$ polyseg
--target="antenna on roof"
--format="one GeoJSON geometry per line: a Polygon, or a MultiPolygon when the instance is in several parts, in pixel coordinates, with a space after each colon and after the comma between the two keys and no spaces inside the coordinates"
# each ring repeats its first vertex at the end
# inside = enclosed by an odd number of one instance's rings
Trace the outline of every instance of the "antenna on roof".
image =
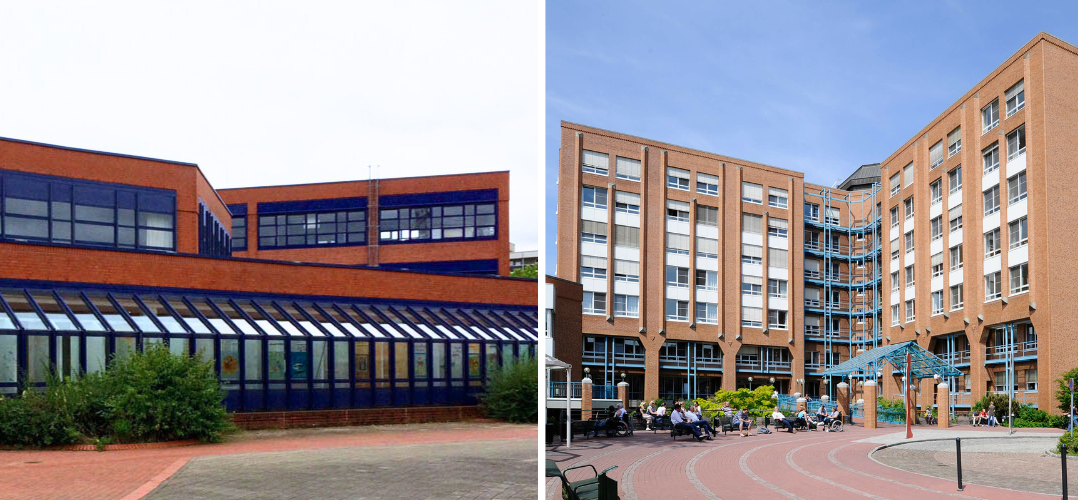
{"type": "Polygon", "coordinates": [[[836,179],[832,185],[832,188],[837,188],[841,181],[841,178],[836,178],[836,179]]]}

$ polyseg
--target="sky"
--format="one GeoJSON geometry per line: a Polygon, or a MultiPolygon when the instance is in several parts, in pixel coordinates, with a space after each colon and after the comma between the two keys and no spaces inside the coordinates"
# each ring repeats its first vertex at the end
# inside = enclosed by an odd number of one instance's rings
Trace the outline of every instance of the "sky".
{"type": "Polygon", "coordinates": [[[368,179],[368,165],[381,165],[374,173],[380,178],[510,170],[510,239],[521,249],[538,249],[541,110],[541,7],[528,2],[470,1],[466,2],[414,1],[376,2],[1,2],[0,16],[0,136],[112,152],[197,163],[215,188],[368,179]]]}
{"type": "Polygon", "coordinates": [[[604,1],[577,2],[549,0],[546,15],[545,218],[544,273],[555,274],[557,167],[561,120],[573,122],[803,172],[807,182],[829,185],[842,181],[860,165],[882,161],[1041,31],[1078,45],[1078,3],[1041,4],[987,1],[875,2],[678,2],[604,1]]]}

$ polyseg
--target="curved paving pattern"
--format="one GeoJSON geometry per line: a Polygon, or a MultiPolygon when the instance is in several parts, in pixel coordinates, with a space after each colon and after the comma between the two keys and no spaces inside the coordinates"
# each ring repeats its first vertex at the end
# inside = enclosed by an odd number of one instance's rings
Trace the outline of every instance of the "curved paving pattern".
{"type": "MultiPolygon", "coordinates": [[[[671,440],[668,434],[639,433],[627,438],[601,438],[578,442],[566,453],[563,447],[547,447],[548,457],[557,461],[562,469],[575,464],[591,463],[600,471],[615,464],[619,467],[609,474],[619,481],[620,495],[627,500],[676,497],[681,499],[795,498],[809,500],[833,500],[837,498],[861,498],[898,500],[910,498],[924,500],[964,498],[986,500],[1059,498],[1055,495],[1021,492],[969,482],[965,439],[963,445],[964,474],[967,480],[965,491],[958,492],[951,462],[949,477],[934,477],[891,467],[871,459],[869,455],[882,443],[895,441],[893,434],[904,431],[903,427],[885,426],[875,430],[867,430],[859,426],[848,426],[843,433],[779,433],[742,438],[735,434],[717,437],[714,441],[671,440]]],[[[547,481],[547,499],[559,498],[560,484],[552,479],[547,481]]],[[[1054,459],[1055,469],[1041,471],[1045,475],[1054,472],[1058,487],[1058,459],[1054,459]]],[[[915,428],[915,438],[935,435],[915,428]]],[[[937,460],[936,468],[945,469],[948,465],[937,460]]],[[[1024,469],[1012,469],[1018,474],[1026,474],[1024,469]]],[[[572,480],[584,477],[571,475],[572,480]]],[[[939,452],[919,450],[930,454],[939,452]]]]}

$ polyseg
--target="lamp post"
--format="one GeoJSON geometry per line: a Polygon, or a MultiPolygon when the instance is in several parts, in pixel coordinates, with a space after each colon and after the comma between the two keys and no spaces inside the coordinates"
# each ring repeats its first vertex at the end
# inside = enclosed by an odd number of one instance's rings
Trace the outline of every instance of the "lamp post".
{"type": "Polygon", "coordinates": [[[748,378],[749,385],[749,389],[750,391],[752,390],[752,386],[753,378],[754,377],[750,376],[748,378]]]}

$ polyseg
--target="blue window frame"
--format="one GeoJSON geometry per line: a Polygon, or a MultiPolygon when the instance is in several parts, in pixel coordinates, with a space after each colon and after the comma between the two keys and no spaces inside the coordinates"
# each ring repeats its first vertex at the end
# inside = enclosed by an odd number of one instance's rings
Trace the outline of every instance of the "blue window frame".
{"type": "Polygon", "coordinates": [[[22,386],[44,387],[46,369],[53,365],[66,377],[104,369],[106,359],[163,344],[176,355],[199,356],[212,363],[225,393],[225,406],[232,411],[304,410],[326,408],[398,407],[402,405],[474,404],[493,369],[519,358],[536,355],[538,312],[533,308],[476,304],[427,303],[370,299],[238,294],[139,287],[94,286],[7,281],[0,285],[0,393],[14,396],[22,386]]]}
{"type": "Polygon", "coordinates": [[[0,225],[3,240],[48,243],[68,246],[133,249],[152,251],[175,251],[175,226],[176,196],[173,190],[136,187],[52,176],[0,171],[0,193],[2,193],[3,215],[0,225]]]}
{"type": "Polygon", "coordinates": [[[232,251],[231,244],[232,238],[229,232],[211,210],[210,211],[200,199],[199,204],[200,223],[199,228],[199,254],[210,256],[230,256],[232,251]]]}
{"type": "Polygon", "coordinates": [[[231,247],[232,251],[243,251],[247,250],[247,204],[234,204],[228,206],[232,217],[231,238],[232,236],[231,247]]]}
{"type": "Polygon", "coordinates": [[[497,190],[478,190],[471,191],[385,196],[380,199],[379,226],[379,237],[381,243],[402,243],[493,239],[497,238],[497,207],[498,195],[497,190]]]}
{"type": "Polygon", "coordinates": [[[366,198],[344,198],[340,199],[318,200],[296,202],[258,203],[258,248],[262,249],[365,245],[367,241],[367,223],[366,198]]]}

